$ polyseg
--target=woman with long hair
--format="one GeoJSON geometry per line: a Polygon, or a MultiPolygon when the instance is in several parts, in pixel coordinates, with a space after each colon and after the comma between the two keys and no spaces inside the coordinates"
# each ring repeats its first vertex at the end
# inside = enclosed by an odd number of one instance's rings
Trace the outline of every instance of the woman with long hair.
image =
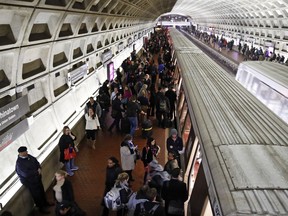
{"type": "Polygon", "coordinates": [[[60,138],[58,146],[59,146],[60,150],[60,162],[64,163],[66,170],[69,176],[73,176],[74,174],[73,170],[74,171],[78,170],[78,168],[74,163],[75,158],[73,157],[74,158],[65,159],[65,156],[64,151],[68,149],[69,149],[69,152],[76,152],[74,141],[76,140],[76,136],[73,134],[68,126],[64,126],[62,131],[64,132],[60,138]]]}
{"type": "MultiPolygon", "coordinates": [[[[121,173],[120,173],[117,178],[115,183],[115,187],[121,188],[120,195],[120,199],[122,204],[127,204],[132,193],[132,191],[129,187],[129,175],[125,172],[121,173]]],[[[117,211],[117,216],[121,216],[126,215],[126,209],[124,208],[122,208],[117,211]]]]}
{"type": "Polygon", "coordinates": [[[153,160],[157,160],[157,155],[159,154],[160,150],[160,146],[156,144],[156,140],[152,137],[151,137],[147,139],[147,142],[145,147],[143,147],[141,160],[143,161],[144,169],[145,169],[144,180],[144,184],[145,184],[149,170],[149,163],[153,160]]]}
{"type": "Polygon", "coordinates": [[[55,199],[57,203],[61,203],[63,200],[68,201],[74,202],[74,194],[72,185],[70,181],[66,179],[67,174],[68,173],[62,170],[58,170],[55,174],[55,186],[54,184],[53,189],[54,199],[55,199]]]}
{"type": "Polygon", "coordinates": [[[96,131],[100,126],[99,120],[97,115],[92,108],[89,108],[88,111],[89,112],[85,114],[86,124],[86,126],[85,127],[87,140],[91,147],[95,150],[96,131]]]}

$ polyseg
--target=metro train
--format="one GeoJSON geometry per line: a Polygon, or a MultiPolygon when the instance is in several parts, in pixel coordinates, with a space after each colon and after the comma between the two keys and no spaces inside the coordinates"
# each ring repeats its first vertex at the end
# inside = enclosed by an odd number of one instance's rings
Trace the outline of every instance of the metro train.
{"type": "Polygon", "coordinates": [[[288,74],[287,67],[278,63],[273,62],[261,61],[248,61],[240,64],[238,69],[237,74],[235,79],[240,83],[250,92],[282,119],[288,124],[288,74]]]}
{"type": "Polygon", "coordinates": [[[169,29],[173,48],[173,60],[176,64],[177,88],[178,99],[176,108],[178,129],[183,139],[185,150],[181,157],[185,180],[189,189],[189,198],[185,206],[186,215],[215,215],[219,216],[238,215],[288,215],[288,189],[287,154],[288,126],[270,110],[223,70],[217,63],[212,60],[176,29],[169,29]]]}

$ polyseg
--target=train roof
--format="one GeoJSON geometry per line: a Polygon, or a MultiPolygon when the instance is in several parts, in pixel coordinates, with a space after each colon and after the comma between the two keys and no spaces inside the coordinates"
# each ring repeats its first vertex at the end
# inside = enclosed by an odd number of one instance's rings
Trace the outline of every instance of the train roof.
{"type": "MultiPolygon", "coordinates": [[[[284,65],[275,62],[261,61],[245,61],[247,62],[242,62],[239,66],[239,70],[242,69],[251,73],[259,79],[266,83],[268,85],[272,85],[273,88],[277,88],[278,91],[277,85],[280,85],[279,90],[283,88],[283,87],[287,89],[288,87],[288,67],[284,65]],[[269,80],[268,82],[265,78],[266,78],[270,79],[269,80]]],[[[285,92],[285,96],[287,96],[287,92],[285,92]]]]}
{"type": "Polygon", "coordinates": [[[221,207],[222,215],[288,215],[288,150],[287,146],[288,136],[288,125],[279,118],[253,96],[231,77],[218,65],[202,52],[196,49],[195,45],[191,42],[177,30],[171,28],[170,33],[183,80],[185,93],[189,109],[191,113],[193,127],[200,142],[203,154],[203,165],[209,192],[211,204],[215,211],[218,202],[221,207]],[[182,51],[183,46],[185,51],[182,51]]]}

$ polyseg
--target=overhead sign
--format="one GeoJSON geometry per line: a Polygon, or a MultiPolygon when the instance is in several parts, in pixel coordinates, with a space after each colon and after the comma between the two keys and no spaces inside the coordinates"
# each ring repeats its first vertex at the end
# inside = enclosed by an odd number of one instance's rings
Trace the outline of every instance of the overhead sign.
{"type": "Polygon", "coordinates": [[[110,49],[106,51],[101,54],[100,57],[101,62],[104,63],[108,61],[112,58],[112,50],[110,49]]]}
{"type": "Polygon", "coordinates": [[[18,124],[13,127],[0,136],[0,152],[5,148],[8,146],[19,137],[28,130],[29,127],[27,119],[25,119],[18,124]]]}
{"type": "Polygon", "coordinates": [[[275,44],[271,41],[264,41],[264,46],[267,47],[274,47],[275,44]]]}
{"type": "Polygon", "coordinates": [[[128,45],[132,44],[133,41],[132,38],[129,38],[127,41],[128,45]]]}
{"type": "Polygon", "coordinates": [[[78,68],[74,70],[73,70],[67,74],[68,80],[68,86],[74,85],[75,83],[81,79],[86,75],[87,75],[88,66],[89,65],[85,64],[83,65],[78,68]]]}
{"type": "Polygon", "coordinates": [[[28,112],[30,111],[30,109],[28,101],[28,96],[26,95],[8,104],[1,108],[0,109],[0,131],[1,131],[19,119],[28,112]]]}
{"type": "Polygon", "coordinates": [[[124,48],[124,43],[122,42],[121,41],[118,45],[118,51],[121,52],[124,48]]]}

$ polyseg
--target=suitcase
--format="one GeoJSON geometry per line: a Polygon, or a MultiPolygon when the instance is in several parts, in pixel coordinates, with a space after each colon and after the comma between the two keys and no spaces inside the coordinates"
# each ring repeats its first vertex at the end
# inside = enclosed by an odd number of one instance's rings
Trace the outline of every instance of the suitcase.
{"type": "Polygon", "coordinates": [[[152,129],[152,124],[151,120],[147,119],[148,120],[144,120],[142,123],[142,137],[146,139],[150,137],[151,137],[153,132],[152,131],[153,127],[152,129]]]}
{"type": "Polygon", "coordinates": [[[128,118],[126,117],[125,117],[121,119],[120,125],[121,133],[126,134],[130,133],[130,122],[128,118]]]}

